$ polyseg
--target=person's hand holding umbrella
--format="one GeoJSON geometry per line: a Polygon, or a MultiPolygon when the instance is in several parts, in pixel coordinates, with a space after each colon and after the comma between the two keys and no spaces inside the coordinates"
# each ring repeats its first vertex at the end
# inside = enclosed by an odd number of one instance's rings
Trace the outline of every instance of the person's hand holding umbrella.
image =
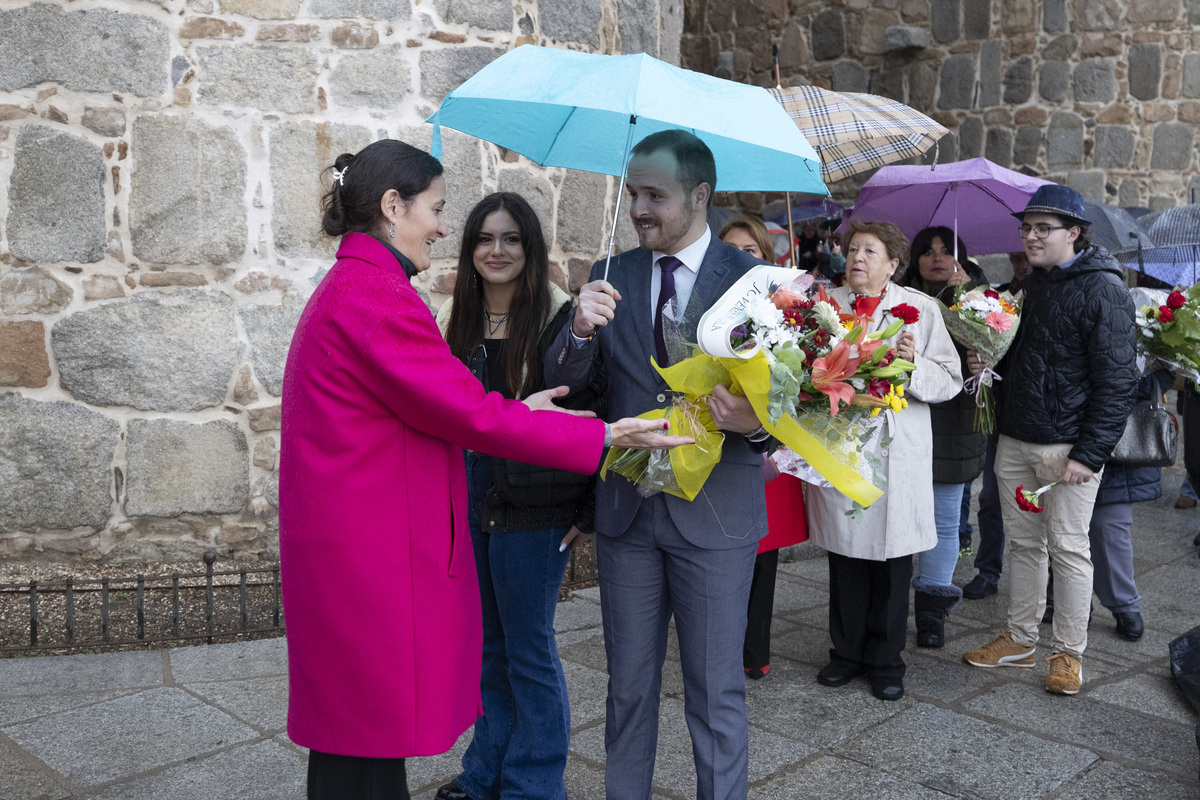
{"type": "Polygon", "coordinates": [[[619,293],[609,282],[597,279],[582,286],[579,293],[579,300],[572,325],[572,331],[577,338],[584,339],[591,338],[600,327],[604,327],[615,315],[616,304],[621,298],[619,293]]]}

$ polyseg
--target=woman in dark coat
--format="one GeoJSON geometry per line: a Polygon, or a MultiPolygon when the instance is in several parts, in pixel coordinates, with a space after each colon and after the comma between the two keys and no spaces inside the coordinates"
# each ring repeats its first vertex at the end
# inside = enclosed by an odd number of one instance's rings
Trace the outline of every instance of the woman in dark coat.
{"type": "MultiPolygon", "coordinates": [[[[1103,606],[1114,615],[1117,635],[1132,641],[1140,639],[1145,629],[1140,612],[1142,599],[1135,584],[1132,543],[1132,503],[1151,501],[1162,497],[1161,468],[1129,466],[1111,462],[1105,466],[1090,522],[1089,535],[1094,574],[1093,587],[1103,606]]],[[[1139,380],[1137,400],[1142,401],[1161,395],[1171,387],[1174,377],[1169,371],[1161,370],[1139,380]]]]}
{"type": "MultiPolygon", "coordinates": [[[[933,471],[935,514],[938,542],[934,549],[921,553],[913,582],[917,645],[924,647],[941,647],[944,643],[944,618],[959,602],[963,591],[951,581],[957,562],[959,550],[959,525],[963,499],[973,481],[982,471],[987,439],[975,426],[976,402],[964,391],[950,399],[930,406],[933,441],[933,471]]],[[[930,227],[919,232],[913,241],[911,251],[915,269],[909,269],[900,282],[952,306],[955,289],[962,284],[971,287],[985,283],[982,274],[973,275],[963,266],[969,263],[965,243],[957,239],[957,252],[950,250],[956,240],[953,231],[944,227],[930,227]]],[[[963,375],[969,374],[964,345],[955,342],[963,375]]]]}

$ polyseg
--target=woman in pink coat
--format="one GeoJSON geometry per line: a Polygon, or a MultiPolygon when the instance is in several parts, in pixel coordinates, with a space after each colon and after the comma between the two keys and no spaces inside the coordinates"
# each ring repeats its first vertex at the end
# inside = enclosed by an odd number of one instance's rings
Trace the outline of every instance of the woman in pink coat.
{"type": "Polygon", "coordinates": [[[467,518],[462,448],[586,474],[598,468],[604,446],[664,447],[691,441],[661,435],[661,423],[627,419],[611,424],[553,410],[554,389],[518,402],[487,393],[447,348],[430,313],[409,280],[429,266],[433,242],[446,235],[442,166],[428,154],[395,140],[381,140],[356,155],[339,155],[332,173],[334,184],[325,198],[324,231],[342,238],[338,259],[308,303],[294,334],[285,373],[280,474],[280,546],[289,653],[289,737],[309,749],[309,798],[408,798],[403,758],[446,752],[480,713],[481,624],[479,595],[467,518]]]}

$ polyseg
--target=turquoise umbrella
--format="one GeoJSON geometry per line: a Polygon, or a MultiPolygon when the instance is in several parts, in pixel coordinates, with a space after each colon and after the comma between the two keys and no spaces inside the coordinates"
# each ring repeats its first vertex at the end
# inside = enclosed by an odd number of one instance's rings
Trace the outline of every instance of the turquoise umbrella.
{"type": "Polygon", "coordinates": [[[631,145],[653,132],[675,128],[687,130],[706,142],[716,158],[719,191],[787,191],[829,194],[820,177],[821,159],[790,117],[766,89],[733,82],[675,67],[646,55],[600,55],[525,44],[496,59],[450,93],[428,121],[434,124],[433,155],[441,157],[440,126],[450,127],[512,150],[543,166],[563,167],[616,176],[622,175],[631,145]]]}
{"type": "Polygon", "coordinates": [[[440,126],[449,127],[512,150],[543,166],[562,167],[622,177],[607,253],[611,258],[628,157],[634,144],[654,132],[682,128],[701,138],[715,155],[718,191],[791,191],[828,195],[820,176],[820,158],[790,117],[766,89],[727,81],[676,67],[646,55],[601,55],[526,45],[498,57],[449,94],[428,121],[434,124],[433,156],[441,158],[440,126]]]}

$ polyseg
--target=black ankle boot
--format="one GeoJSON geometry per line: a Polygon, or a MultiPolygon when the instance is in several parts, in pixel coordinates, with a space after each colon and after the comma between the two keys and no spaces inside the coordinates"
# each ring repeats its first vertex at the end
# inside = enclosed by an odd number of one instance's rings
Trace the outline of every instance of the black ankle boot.
{"type": "Polygon", "coordinates": [[[917,631],[917,643],[919,647],[940,648],[944,645],[944,617],[958,604],[962,591],[953,586],[946,587],[927,585],[915,592],[914,613],[917,631]]]}

